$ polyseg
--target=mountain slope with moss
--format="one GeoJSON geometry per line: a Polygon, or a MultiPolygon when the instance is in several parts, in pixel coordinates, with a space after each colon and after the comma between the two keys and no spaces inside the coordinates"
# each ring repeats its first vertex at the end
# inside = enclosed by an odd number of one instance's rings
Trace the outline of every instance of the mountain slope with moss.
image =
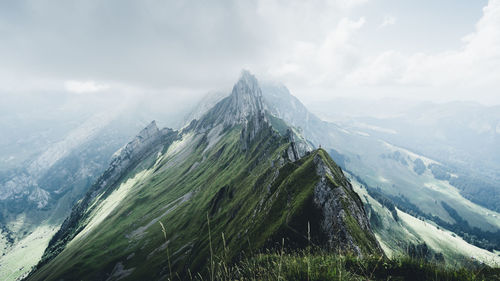
{"type": "Polygon", "coordinates": [[[71,214],[51,241],[41,261],[28,280],[147,280],[165,280],[174,276],[185,277],[199,273],[206,276],[213,273],[214,256],[222,257],[227,262],[237,262],[243,256],[267,249],[320,247],[330,252],[342,252],[361,257],[384,254],[371,230],[362,202],[341,170],[323,149],[309,151],[307,143],[291,128],[281,121],[271,118],[264,108],[257,79],[245,71],[234,87],[231,95],[217,104],[198,120],[193,121],[181,131],[159,130],[154,126],[139,135],[143,145],[132,142],[121,158],[106,171],[82,200],[75,205],[71,214]]]}

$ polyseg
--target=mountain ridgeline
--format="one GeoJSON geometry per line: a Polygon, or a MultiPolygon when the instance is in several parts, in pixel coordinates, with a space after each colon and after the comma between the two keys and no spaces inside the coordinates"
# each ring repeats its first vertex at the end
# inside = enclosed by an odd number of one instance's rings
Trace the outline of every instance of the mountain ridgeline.
{"type": "Polygon", "coordinates": [[[223,99],[201,117],[179,131],[167,129],[159,130],[153,122],[117,154],[109,167],[82,199],[73,208],[72,212],[52,239],[36,269],[28,276],[27,280],[165,280],[172,276],[207,275],[214,257],[232,262],[252,253],[274,248],[303,249],[309,246],[317,246],[331,252],[346,252],[359,256],[384,255],[371,230],[362,202],[341,170],[323,149],[307,150],[309,146],[293,128],[266,111],[258,82],[250,73],[244,72],[233,88],[231,95],[223,99]]]}

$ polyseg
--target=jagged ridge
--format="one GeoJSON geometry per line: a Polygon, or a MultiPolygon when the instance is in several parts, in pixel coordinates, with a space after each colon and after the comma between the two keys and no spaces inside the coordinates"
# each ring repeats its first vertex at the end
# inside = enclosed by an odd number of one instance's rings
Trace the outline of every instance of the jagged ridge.
{"type": "Polygon", "coordinates": [[[96,184],[96,188],[87,194],[87,203],[78,204],[69,219],[46,252],[45,263],[31,276],[31,280],[72,278],[99,280],[124,278],[132,280],[143,279],[160,279],[167,276],[167,260],[164,251],[168,244],[174,271],[180,275],[205,270],[211,243],[216,254],[224,252],[227,260],[235,260],[243,251],[274,247],[284,237],[287,247],[300,248],[312,243],[326,249],[354,252],[359,255],[382,253],[370,230],[362,204],[341,171],[323,150],[316,150],[299,160],[290,132],[283,136],[269,124],[262,106],[257,82],[253,76],[243,72],[242,79],[234,86],[232,95],[219,103],[199,121],[195,121],[181,132],[170,132],[181,139],[172,143],[162,140],[163,155],[155,157],[159,145],[139,153],[149,155],[149,164],[144,164],[145,158],[124,170],[119,180],[109,180],[106,174],[96,184]],[[74,241],[75,234],[93,223],[84,220],[84,214],[92,213],[98,217],[100,210],[110,206],[103,195],[123,191],[127,192],[99,224],[74,241]],[[158,221],[163,222],[167,231],[167,244],[162,234],[158,221]],[[134,178],[133,186],[126,188],[125,178],[134,178]],[[307,239],[309,224],[312,241],[307,239]],[[212,237],[209,242],[209,227],[212,237]]]}

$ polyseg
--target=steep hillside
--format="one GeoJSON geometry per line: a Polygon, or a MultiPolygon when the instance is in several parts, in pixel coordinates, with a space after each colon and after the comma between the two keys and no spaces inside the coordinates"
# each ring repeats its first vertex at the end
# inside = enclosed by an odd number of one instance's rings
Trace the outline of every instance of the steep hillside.
{"type": "MultiPolygon", "coordinates": [[[[439,223],[442,227],[452,230],[469,242],[486,249],[500,249],[500,244],[498,239],[500,232],[500,214],[481,206],[465,197],[464,193],[449,183],[457,176],[447,170],[445,164],[392,144],[379,138],[380,134],[372,134],[375,130],[381,128],[342,127],[337,124],[322,121],[309,112],[298,100],[291,95],[287,88],[281,85],[269,84],[263,87],[263,95],[271,112],[297,128],[302,129],[303,135],[316,145],[320,145],[325,148],[342,168],[351,172],[372,188],[378,188],[380,192],[396,202],[408,212],[415,216],[425,217],[439,223]]],[[[394,234],[388,231],[388,235],[394,234]]]]}
{"type": "Polygon", "coordinates": [[[260,87],[252,74],[244,72],[230,96],[219,102],[201,118],[193,121],[181,131],[148,129],[147,145],[139,148],[130,145],[94,185],[84,198],[73,209],[71,214],[51,241],[40,263],[28,280],[78,279],[83,280],[128,280],[165,279],[176,274],[183,276],[198,273],[209,274],[215,256],[228,261],[235,261],[246,253],[282,246],[298,249],[311,245],[316,245],[330,251],[348,252],[360,256],[383,254],[372,232],[361,200],[341,171],[324,150],[307,151],[298,149],[301,141],[283,121],[275,120],[264,109],[260,87]],[[281,124],[280,129],[272,125],[281,124]]]}
{"type": "Polygon", "coordinates": [[[13,158],[20,157],[24,150],[32,149],[30,157],[26,156],[21,163],[0,172],[0,280],[14,280],[28,272],[31,267],[37,263],[52,235],[64,220],[74,203],[80,199],[109,164],[113,154],[142,127],[141,123],[124,116],[116,117],[112,109],[108,114],[96,114],[71,123],[74,127],[58,133],[56,129],[45,129],[44,125],[58,128],[65,121],[40,119],[47,123],[30,133],[24,132],[24,137],[17,135],[20,145],[2,146],[2,157],[9,155],[13,158]],[[42,134],[51,135],[52,144],[42,134]]]}
{"type": "Polygon", "coordinates": [[[366,208],[371,224],[372,228],[384,251],[389,257],[394,258],[402,257],[411,254],[407,251],[413,247],[423,247],[424,243],[428,250],[425,258],[435,262],[440,258],[448,265],[459,265],[467,267],[476,262],[494,267],[500,266],[500,256],[494,253],[470,244],[452,232],[441,227],[432,221],[421,218],[417,218],[399,209],[387,201],[382,200],[379,196],[376,200],[372,195],[377,196],[377,194],[369,191],[366,186],[359,182],[356,177],[346,173],[354,189],[360,196],[366,208]]]}

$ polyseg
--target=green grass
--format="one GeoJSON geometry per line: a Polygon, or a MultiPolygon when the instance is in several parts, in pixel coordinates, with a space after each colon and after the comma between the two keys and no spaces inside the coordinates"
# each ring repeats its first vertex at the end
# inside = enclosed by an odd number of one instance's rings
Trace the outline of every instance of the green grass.
{"type": "MultiPolygon", "coordinates": [[[[317,252],[302,251],[289,253],[279,252],[259,254],[231,265],[226,264],[223,260],[216,258],[214,273],[216,280],[308,280],[312,281],[345,280],[413,280],[417,281],[424,280],[462,281],[473,280],[500,280],[500,270],[483,266],[475,266],[456,268],[449,268],[437,263],[430,263],[423,260],[407,258],[389,259],[376,256],[368,256],[362,259],[349,255],[340,255],[317,252]]],[[[191,280],[210,280],[205,276],[196,276],[191,280]]]]}
{"type": "MultiPolygon", "coordinates": [[[[194,270],[204,267],[208,253],[207,223],[205,219],[206,213],[210,212],[214,197],[223,187],[227,187],[229,193],[221,198],[220,207],[211,214],[213,233],[218,233],[213,242],[215,250],[220,251],[221,245],[220,233],[226,230],[227,242],[235,250],[229,254],[234,255],[239,244],[255,233],[248,233],[244,236],[243,231],[251,227],[253,220],[248,220],[259,201],[255,199],[270,180],[267,176],[255,191],[253,187],[257,179],[269,168],[269,161],[259,161],[265,157],[277,158],[286,147],[280,138],[269,136],[261,137],[261,142],[255,144],[245,153],[241,153],[239,146],[239,128],[235,128],[204,155],[203,152],[207,145],[202,139],[194,137],[184,143],[180,142],[172,146],[172,154],[168,150],[157,165],[151,169],[156,172],[147,178],[135,183],[114,209],[106,208],[106,214],[97,213],[94,217],[101,215],[107,215],[97,228],[89,229],[84,239],[75,240],[59,255],[33,277],[35,279],[53,279],[57,276],[68,278],[78,276],[83,279],[99,279],[104,272],[109,272],[119,259],[134,253],[134,258],[124,261],[126,268],[135,268],[132,279],[150,275],[153,267],[160,273],[165,262],[164,255],[157,250],[165,241],[159,236],[160,230],[157,224],[145,230],[141,239],[127,238],[128,234],[158,218],[164,223],[172,255],[172,269],[179,271],[187,261],[194,270]],[[163,208],[189,192],[194,192],[193,198],[177,206],[175,210],[163,216],[165,212],[163,208]],[[189,172],[194,163],[200,163],[197,168],[189,172]],[[236,198],[228,198],[231,193],[235,194],[236,198]],[[145,259],[150,264],[144,267],[145,259]],[[239,212],[237,216],[232,215],[235,211],[239,212]],[[184,148],[175,150],[180,146],[184,148]],[[242,237],[236,241],[237,236],[242,237]]],[[[107,201],[95,203],[100,206],[107,201]]],[[[253,236],[250,240],[257,240],[253,236]]]]}

